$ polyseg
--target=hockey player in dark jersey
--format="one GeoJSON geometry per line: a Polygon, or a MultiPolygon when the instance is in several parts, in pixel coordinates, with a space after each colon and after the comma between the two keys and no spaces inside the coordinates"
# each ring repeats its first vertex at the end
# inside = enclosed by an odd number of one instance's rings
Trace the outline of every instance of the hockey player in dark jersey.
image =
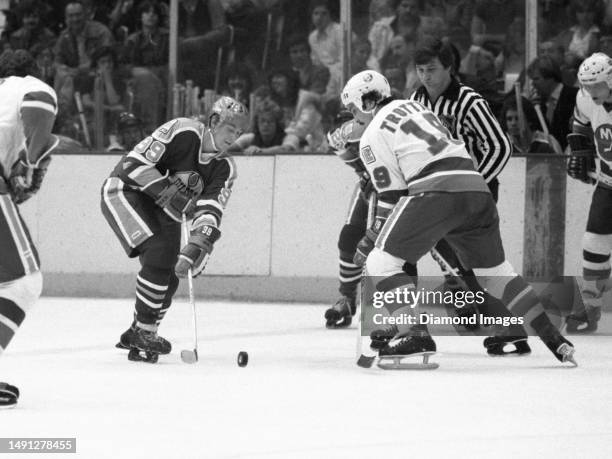
{"type": "Polygon", "coordinates": [[[339,291],[341,296],[332,307],[325,312],[326,328],[344,328],[349,326],[356,311],[356,292],[361,276],[362,268],[354,264],[353,260],[358,242],[365,235],[368,203],[368,195],[371,185],[367,172],[359,156],[359,139],[364,127],[352,119],[352,115],[348,112],[341,112],[337,121],[343,124],[328,134],[328,143],[335,154],[357,173],[359,181],[355,186],[351,199],[348,215],[340,233],[338,242],[339,258],[339,291]]]}
{"type": "MultiPolygon", "coordinates": [[[[0,57],[0,153],[0,356],[6,348],[41,294],[42,278],[38,254],[26,225],[17,207],[39,191],[53,152],[59,141],[51,132],[57,111],[57,98],[54,90],[34,76],[35,62],[26,50],[5,51],[0,57]]],[[[20,391],[15,386],[0,382],[0,408],[16,406],[20,391]]]]}
{"type": "Polygon", "coordinates": [[[157,334],[158,327],[169,307],[181,277],[186,277],[189,268],[195,277],[203,271],[214,244],[221,235],[219,228],[222,216],[231,192],[236,173],[234,162],[225,152],[248,126],[249,117],[245,106],[229,97],[223,97],[214,104],[207,124],[188,118],[176,118],[164,124],[143,140],[130,152],[121,159],[102,187],[101,207],[104,215],[129,257],[139,257],[141,268],[136,278],[136,297],[134,319],[129,329],[121,335],[118,347],[130,349],[129,359],[156,362],[159,354],[169,354],[172,344],[157,334]],[[181,222],[184,214],[191,221],[189,242],[181,248],[181,222]]]}

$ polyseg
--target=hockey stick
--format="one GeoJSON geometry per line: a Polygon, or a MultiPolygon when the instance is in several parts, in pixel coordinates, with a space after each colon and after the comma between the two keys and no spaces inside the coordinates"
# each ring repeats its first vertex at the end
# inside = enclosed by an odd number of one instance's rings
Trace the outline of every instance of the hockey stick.
{"type": "MultiPolygon", "coordinates": [[[[191,306],[192,312],[193,338],[193,350],[181,350],[181,360],[185,363],[192,364],[198,362],[198,353],[197,349],[198,345],[197,322],[197,314],[194,296],[192,270],[190,267],[187,273],[189,293],[189,301],[191,306]]],[[[182,220],[182,228],[183,236],[186,245],[189,236],[189,231],[188,231],[186,215],[183,213],[182,220]]]]}
{"type": "MultiPolygon", "coordinates": [[[[357,297],[359,302],[359,321],[358,328],[356,360],[357,365],[363,368],[371,368],[376,358],[376,353],[369,349],[369,345],[364,353],[363,344],[363,325],[364,307],[362,299],[364,290],[363,285],[365,281],[364,278],[366,271],[364,265],[360,285],[360,291],[357,297]]],[[[375,215],[377,198],[376,196],[376,192],[372,191],[368,198],[368,208],[366,228],[371,228],[375,215]]]]}

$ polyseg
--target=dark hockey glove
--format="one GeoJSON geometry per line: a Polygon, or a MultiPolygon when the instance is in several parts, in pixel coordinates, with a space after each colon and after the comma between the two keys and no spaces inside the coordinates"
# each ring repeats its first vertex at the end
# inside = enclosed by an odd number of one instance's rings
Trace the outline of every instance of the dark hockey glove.
{"type": "Polygon", "coordinates": [[[365,265],[368,256],[370,252],[374,249],[376,240],[379,234],[372,230],[374,229],[367,229],[364,237],[358,242],[355,254],[353,258],[354,264],[361,267],[365,265]]]}
{"type": "Polygon", "coordinates": [[[193,230],[186,245],[182,248],[177,262],[175,266],[175,272],[178,278],[182,278],[186,277],[190,268],[192,269],[192,276],[195,277],[203,271],[213,248],[214,243],[218,240],[221,234],[218,228],[208,225],[204,225],[193,230]]]}
{"type": "Polygon", "coordinates": [[[36,194],[40,189],[49,164],[52,158],[49,156],[39,163],[38,167],[29,166],[21,160],[16,163],[13,167],[9,179],[9,184],[14,202],[20,204],[26,201],[36,194]]]}
{"type": "Polygon", "coordinates": [[[571,151],[571,157],[568,162],[567,171],[568,175],[573,178],[588,184],[592,184],[596,181],[589,175],[595,172],[595,148],[590,138],[581,134],[570,133],[567,138],[571,151]]]}
{"type": "Polygon", "coordinates": [[[201,177],[196,172],[178,174],[168,177],[169,183],[157,196],[155,203],[162,208],[167,215],[177,222],[181,222],[183,213],[188,219],[192,217],[196,207],[196,200],[202,190],[201,177]]]}

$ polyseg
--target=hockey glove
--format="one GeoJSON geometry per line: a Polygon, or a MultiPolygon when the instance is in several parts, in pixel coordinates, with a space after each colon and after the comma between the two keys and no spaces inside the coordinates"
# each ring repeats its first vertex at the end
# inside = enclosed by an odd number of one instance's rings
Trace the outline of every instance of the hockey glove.
{"type": "Polygon", "coordinates": [[[364,171],[359,174],[359,183],[361,191],[364,195],[367,198],[371,193],[375,191],[369,175],[367,172],[364,171]]]}
{"type": "Polygon", "coordinates": [[[595,147],[589,138],[581,134],[571,133],[566,137],[570,146],[572,156],[569,160],[567,168],[568,175],[573,178],[588,184],[592,184],[596,182],[589,174],[595,172],[595,147]]]}
{"type": "Polygon", "coordinates": [[[185,278],[188,274],[188,270],[191,269],[193,278],[197,276],[204,270],[208,259],[212,251],[214,243],[218,240],[221,234],[217,228],[209,225],[205,225],[193,230],[186,245],[182,248],[177,262],[175,266],[175,272],[178,278],[185,278]]]}
{"type": "Polygon", "coordinates": [[[168,216],[177,222],[181,222],[183,213],[190,219],[195,211],[197,197],[183,182],[180,177],[170,176],[169,183],[158,195],[155,203],[163,209],[168,216]]]}
{"type": "Polygon", "coordinates": [[[38,167],[30,166],[20,160],[13,166],[9,180],[9,184],[15,204],[21,204],[29,199],[40,190],[45,175],[51,159],[50,155],[39,163],[38,167]]]}
{"type": "Polygon", "coordinates": [[[367,258],[369,254],[374,248],[376,239],[377,239],[378,235],[373,229],[367,229],[364,237],[358,242],[353,260],[354,264],[361,267],[365,265],[367,258]]]}

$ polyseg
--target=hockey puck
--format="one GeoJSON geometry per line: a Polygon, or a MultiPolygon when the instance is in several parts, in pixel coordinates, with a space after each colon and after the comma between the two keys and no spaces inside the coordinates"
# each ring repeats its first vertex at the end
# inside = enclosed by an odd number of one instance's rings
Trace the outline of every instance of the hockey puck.
{"type": "Polygon", "coordinates": [[[237,358],[237,363],[239,367],[243,367],[247,366],[248,362],[248,354],[246,351],[242,351],[238,353],[237,358]]]}

